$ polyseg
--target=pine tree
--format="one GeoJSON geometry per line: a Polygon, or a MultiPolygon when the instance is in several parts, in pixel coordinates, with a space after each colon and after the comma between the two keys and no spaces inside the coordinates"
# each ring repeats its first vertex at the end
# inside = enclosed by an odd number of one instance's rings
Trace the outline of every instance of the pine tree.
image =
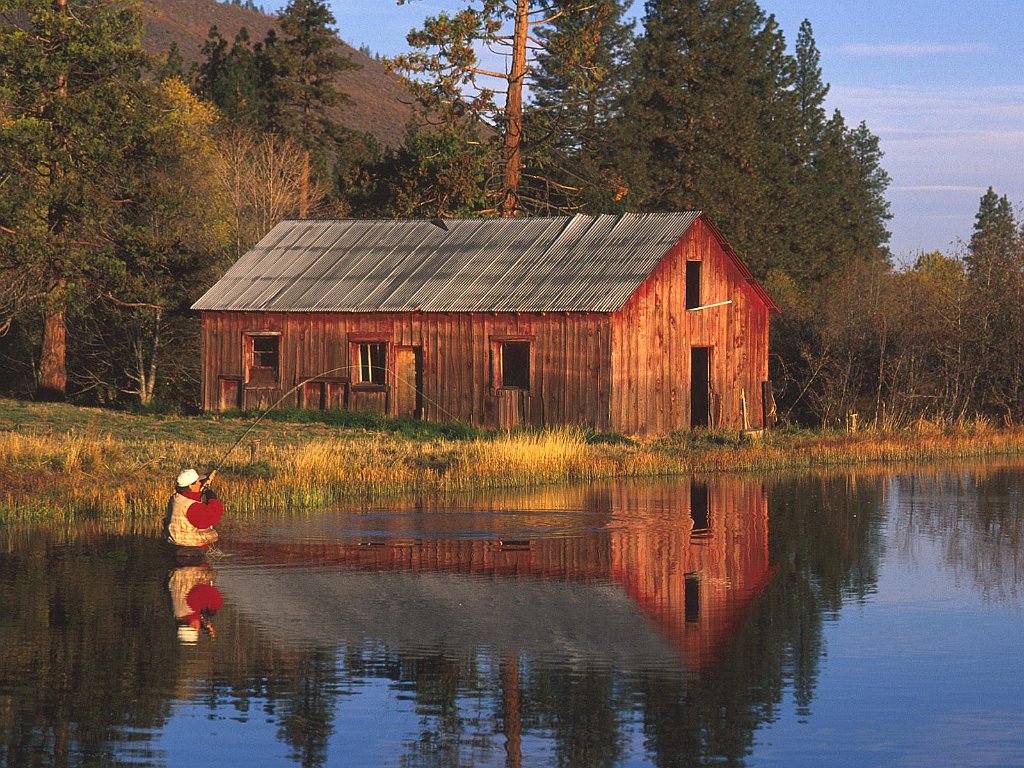
{"type": "Polygon", "coordinates": [[[217,28],[212,26],[201,52],[205,60],[195,67],[194,74],[196,91],[200,96],[216,106],[229,120],[257,127],[266,124],[266,97],[261,88],[261,70],[262,46],[251,47],[248,29],[241,28],[230,47],[217,28]]]}
{"type": "Polygon", "coordinates": [[[359,68],[346,55],[341,54],[338,36],[332,28],[336,20],[324,0],[291,0],[278,16],[282,36],[265,39],[265,48],[275,67],[276,83],[283,106],[276,111],[268,127],[276,132],[295,138],[311,150],[337,138],[337,127],[328,110],[348,102],[350,97],[338,88],[336,78],[339,73],[359,68]]]}
{"type": "MultiPolygon", "coordinates": [[[[529,193],[550,182],[540,178],[523,179],[524,159],[530,155],[532,138],[525,133],[524,99],[534,66],[537,47],[543,46],[546,27],[571,15],[595,14],[605,3],[584,3],[579,0],[562,0],[552,3],[524,0],[506,3],[501,0],[471,0],[459,11],[428,18],[421,29],[410,32],[407,39],[414,51],[390,61],[392,67],[410,77],[426,122],[450,127],[460,123],[458,133],[476,142],[490,134],[494,169],[486,185],[493,205],[488,211],[510,216],[539,207],[529,193]],[[490,68],[478,59],[479,50],[489,50],[506,58],[506,71],[490,68]]],[[[585,56],[568,53],[568,38],[561,39],[563,61],[575,61],[580,68],[588,67],[585,56]]],[[[466,153],[475,154],[473,145],[465,146],[466,153]]]]}
{"type": "Polygon", "coordinates": [[[806,156],[813,159],[813,152],[823,130],[826,119],[824,104],[831,86],[822,81],[822,72],[820,64],[820,54],[813,36],[813,29],[810,21],[805,19],[801,24],[795,48],[796,71],[794,85],[794,89],[797,95],[802,131],[801,141],[806,156]]]}
{"type": "Polygon", "coordinates": [[[156,68],[155,73],[156,79],[161,82],[165,80],[172,79],[185,80],[184,61],[177,43],[172,41],[164,61],[156,68]]]}
{"type": "Polygon", "coordinates": [[[795,66],[773,16],[765,16],[755,0],[651,0],[647,3],[643,34],[636,43],[630,89],[616,133],[625,150],[618,163],[629,171],[632,205],[647,210],[705,209],[730,235],[730,239],[757,274],[764,274],[769,266],[785,263],[792,238],[790,189],[798,154],[796,126],[800,123],[798,101],[793,89],[795,66]]]}
{"type": "Polygon", "coordinates": [[[0,165],[6,169],[0,257],[3,269],[32,273],[43,318],[38,369],[38,396],[63,399],[67,388],[67,315],[88,299],[85,287],[88,277],[108,256],[102,226],[115,202],[107,183],[108,169],[118,164],[132,113],[125,107],[146,58],[140,47],[141,23],[137,7],[113,0],[0,0],[0,100],[5,118],[0,121],[0,165]]]}
{"type": "Polygon", "coordinates": [[[1024,246],[1020,229],[1007,196],[999,196],[990,186],[980,201],[974,227],[965,258],[974,315],[972,326],[975,332],[972,348],[977,356],[974,362],[976,369],[982,372],[980,382],[982,410],[1014,420],[1024,414],[1024,246]]]}
{"type": "Polygon", "coordinates": [[[633,35],[632,26],[624,21],[625,7],[621,0],[576,0],[568,3],[536,35],[541,45],[533,67],[532,102],[525,114],[527,136],[524,191],[523,196],[531,199],[535,210],[550,212],[582,209],[596,211],[613,209],[628,193],[619,176],[610,166],[612,153],[608,140],[608,130],[615,107],[625,92],[625,63],[633,35]]]}

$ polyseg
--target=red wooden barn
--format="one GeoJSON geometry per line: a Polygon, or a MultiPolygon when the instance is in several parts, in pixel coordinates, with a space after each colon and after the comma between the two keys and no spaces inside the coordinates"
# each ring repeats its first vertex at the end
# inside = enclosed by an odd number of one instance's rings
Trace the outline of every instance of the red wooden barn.
{"type": "Polygon", "coordinates": [[[284,403],[304,407],[379,411],[393,416],[460,421],[490,427],[574,425],[629,434],[656,434],[702,426],[733,428],[762,427],[766,412],[769,312],[776,307],[706,214],[695,212],[500,219],[282,221],[239,261],[192,307],[202,314],[202,399],[205,410],[265,407],[286,395],[284,403]]]}

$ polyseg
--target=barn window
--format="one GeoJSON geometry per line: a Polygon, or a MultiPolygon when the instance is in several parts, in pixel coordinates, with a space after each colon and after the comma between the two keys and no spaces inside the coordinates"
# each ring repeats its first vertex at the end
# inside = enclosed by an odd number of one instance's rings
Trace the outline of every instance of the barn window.
{"type": "Polygon", "coordinates": [[[701,307],[701,273],[702,261],[686,261],[685,309],[695,309],[701,307]]]}
{"type": "Polygon", "coordinates": [[[530,386],[530,343],[526,341],[501,341],[499,345],[500,367],[500,387],[505,388],[511,388],[528,390],[530,386]]]}
{"type": "Polygon", "coordinates": [[[354,366],[356,370],[356,383],[367,385],[385,386],[386,382],[387,358],[387,343],[382,341],[361,341],[353,345],[355,360],[354,366]]]}
{"type": "Polygon", "coordinates": [[[279,386],[280,376],[280,336],[276,334],[250,334],[246,336],[247,382],[250,387],[266,387],[273,388],[279,386]]]}

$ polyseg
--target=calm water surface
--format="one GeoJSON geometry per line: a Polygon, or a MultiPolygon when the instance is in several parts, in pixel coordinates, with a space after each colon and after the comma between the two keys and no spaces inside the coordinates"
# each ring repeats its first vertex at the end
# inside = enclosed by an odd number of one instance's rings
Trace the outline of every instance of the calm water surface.
{"type": "Polygon", "coordinates": [[[0,531],[0,766],[66,765],[541,766],[1024,766],[1023,468],[990,465],[897,475],[869,474],[774,479],[726,478],[612,484],[449,501],[409,503],[223,526],[225,557],[181,565],[151,536],[0,531]]]}

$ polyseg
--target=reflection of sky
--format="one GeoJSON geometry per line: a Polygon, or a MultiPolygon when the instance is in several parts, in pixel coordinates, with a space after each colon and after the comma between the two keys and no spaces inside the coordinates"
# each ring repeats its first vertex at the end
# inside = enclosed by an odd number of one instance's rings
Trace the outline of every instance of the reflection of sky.
{"type": "Polygon", "coordinates": [[[890,504],[876,592],[862,603],[845,605],[838,618],[825,626],[826,653],[809,716],[799,717],[795,703],[787,702],[779,721],[761,730],[750,765],[911,766],[1022,766],[1024,759],[1024,648],[1018,640],[1024,627],[1024,615],[1018,602],[987,603],[969,578],[959,579],[943,557],[943,541],[921,535],[914,536],[910,549],[895,542],[902,511],[898,504],[890,504]]]}
{"type": "MultiPolygon", "coordinates": [[[[252,699],[248,713],[240,713],[223,704],[213,713],[203,701],[180,702],[153,747],[165,755],[166,766],[206,765],[224,768],[235,766],[294,765],[289,746],[280,737],[276,727],[266,727],[278,720],[264,712],[266,700],[252,699]]],[[[403,753],[402,743],[418,737],[418,721],[413,702],[403,698],[391,681],[364,679],[351,696],[341,696],[337,702],[334,730],[327,750],[329,765],[374,766],[396,763],[395,756],[403,753]]],[[[280,701],[276,705],[280,715],[280,701]]]]}

